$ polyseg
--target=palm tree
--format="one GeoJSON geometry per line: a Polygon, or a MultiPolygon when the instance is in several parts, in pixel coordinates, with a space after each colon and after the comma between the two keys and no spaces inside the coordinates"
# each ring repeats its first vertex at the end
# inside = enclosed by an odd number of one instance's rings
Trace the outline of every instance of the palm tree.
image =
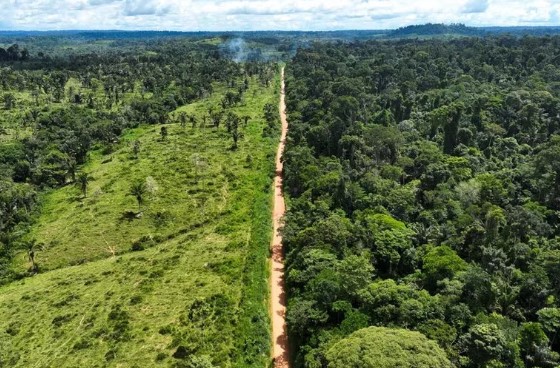
{"type": "Polygon", "coordinates": [[[89,176],[85,173],[80,173],[77,179],[77,184],[79,187],[81,191],[85,198],[87,195],[87,189],[89,182],[89,176]]]}
{"type": "Polygon", "coordinates": [[[144,181],[138,181],[134,183],[133,183],[130,189],[130,190],[129,194],[135,197],[138,203],[139,211],[140,213],[141,209],[141,206],[144,201],[144,196],[146,192],[146,185],[144,181]]]}

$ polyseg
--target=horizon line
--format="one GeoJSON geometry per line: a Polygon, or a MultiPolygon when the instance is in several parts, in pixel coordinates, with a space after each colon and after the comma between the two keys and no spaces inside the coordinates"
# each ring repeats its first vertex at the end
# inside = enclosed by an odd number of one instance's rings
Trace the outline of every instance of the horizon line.
{"type": "Polygon", "coordinates": [[[261,32],[280,32],[284,33],[303,32],[323,33],[332,32],[346,32],[350,31],[359,32],[377,31],[375,32],[387,31],[391,31],[412,26],[433,25],[462,25],[469,28],[476,28],[480,29],[487,28],[516,28],[520,29],[529,28],[560,28],[560,24],[556,25],[481,25],[473,26],[462,23],[429,23],[410,24],[394,28],[382,28],[344,29],[321,29],[313,30],[297,29],[289,30],[273,29],[251,30],[176,30],[168,29],[169,30],[156,29],[70,29],[0,29],[0,33],[19,32],[34,32],[38,33],[57,32],[150,32],[173,33],[238,33],[261,32]]]}

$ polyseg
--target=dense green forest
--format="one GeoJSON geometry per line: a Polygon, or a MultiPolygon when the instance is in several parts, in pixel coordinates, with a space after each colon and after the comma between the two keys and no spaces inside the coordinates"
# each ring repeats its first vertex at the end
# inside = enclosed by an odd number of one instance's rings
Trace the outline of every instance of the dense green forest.
{"type": "Polygon", "coordinates": [[[290,201],[283,231],[287,262],[288,307],[287,320],[296,367],[394,367],[395,356],[402,367],[556,367],[560,362],[560,249],[558,224],[560,211],[560,37],[498,37],[442,40],[317,44],[299,51],[287,68],[287,106],[290,124],[285,161],[285,185],[290,201]]]}
{"type": "Polygon", "coordinates": [[[169,31],[92,31],[82,30],[54,31],[0,31],[0,46],[4,51],[0,50],[0,62],[10,58],[5,52],[15,44],[21,49],[25,49],[30,57],[41,55],[54,56],[65,56],[88,53],[103,53],[110,51],[121,53],[125,50],[132,52],[139,49],[145,50],[146,46],[171,42],[182,42],[189,40],[200,44],[208,43],[222,51],[222,56],[232,56],[231,51],[241,44],[241,54],[251,55],[251,61],[287,61],[293,57],[297,49],[309,47],[313,42],[350,42],[375,39],[388,40],[426,38],[482,37],[496,35],[513,35],[517,37],[538,35],[547,36],[560,34],[560,26],[473,27],[461,24],[426,23],[428,24],[411,25],[394,29],[352,30],[312,31],[246,31],[214,32],[205,31],[191,32],[169,31]]]}

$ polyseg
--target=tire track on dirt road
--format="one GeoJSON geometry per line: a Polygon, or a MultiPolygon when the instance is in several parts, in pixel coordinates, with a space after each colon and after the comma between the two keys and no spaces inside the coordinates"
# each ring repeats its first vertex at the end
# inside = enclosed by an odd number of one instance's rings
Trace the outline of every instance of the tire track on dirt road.
{"type": "Polygon", "coordinates": [[[285,212],[285,203],[282,188],[283,170],[282,155],[284,151],[288,125],[286,116],[285,93],[284,67],[281,68],[281,88],[279,109],[282,129],[281,137],[277,152],[276,161],[276,173],[274,181],[273,226],[273,236],[271,244],[272,257],[271,262],[271,278],[270,276],[271,300],[272,332],[273,340],[273,368],[289,368],[289,357],[287,331],[285,319],[286,307],[286,301],[284,271],[284,254],[282,244],[282,238],[279,232],[282,218],[285,212]]]}

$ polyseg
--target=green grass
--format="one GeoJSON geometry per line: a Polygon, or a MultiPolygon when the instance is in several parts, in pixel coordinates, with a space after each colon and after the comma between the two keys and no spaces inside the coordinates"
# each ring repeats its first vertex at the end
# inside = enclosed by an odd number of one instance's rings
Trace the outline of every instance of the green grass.
{"type": "Polygon", "coordinates": [[[5,342],[1,350],[9,358],[4,361],[5,366],[24,367],[86,367],[105,366],[107,352],[115,351],[114,366],[156,366],[157,353],[163,353],[168,362],[178,345],[185,344],[181,338],[178,343],[173,343],[174,338],[184,333],[189,335],[185,338],[200,355],[211,355],[219,365],[227,363],[232,344],[236,302],[240,297],[237,267],[232,267],[242,259],[242,247],[227,236],[212,234],[209,228],[206,234],[202,232],[178,238],[143,252],[55,271],[16,283],[1,289],[0,314],[8,317],[0,322],[1,329],[0,340],[5,342]],[[196,300],[203,300],[214,295],[226,295],[230,304],[231,321],[206,321],[204,336],[197,336],[196,323],[183,322],[188,316],[188,307],[196,300]],[[109,314],[118,306],[126,312],[128,327],[119,332],[109,314]],[[169,333],[160,333],[164,330],[173,331],[169,333]]]}
{"type": "MultiPolygon", "coordinates": [[[[264,103],[277,101],[278,83],[267,89],[253,82],[242,106],[234,108],[237,113],[252,117],[237,150],[231,150],[232,142],[222,126],[219,131],[209,128],[182,128],[176,124],[167,124],[169,134],[166,142],[160,139],[160,126],[143,126],[126,133],[116,151],[108,155],[94,150],[83,170],[91,177],[87,197],[83,197],[77,187],[71,185],[47,193],[42,200],[42,211],[30,233],[41,244],[36,256],[41,273],[0,288],[0,316],[0,344],[0,365],[19,367],[134,367],[171,366],[184,361],[171,357],[175,352],[190,359],[207,359],[219,367],[264,367],[269,359],[269,333],[267,277],[268,273],[267,261],[271,229],[270,217],[271,183],[276,139],[263,138],[261,133],[265,123],[261,117],[264,103]],[[128,193],[134,181],[145,181],[150,189],[138,219],[127,215],[140,212],[135,198],[128,193]],[[134,158],[132,147],[134,140],[139,140],[141,149],[138,159],[134,158]]],[[[217,105],[225,88],[217,86],[216,92],[206,100],[180,108],[201,117],[210,105],[217,105]]],[[[29,266],[23,253],[16,257],[13,266],[17,272],[24,272],[29,266]]]]}
{"type": "MultiPolygon", "coordinates": [[[[83,197],[79,189],[71,185],[52,191],[43,197],[41,214],[30,234],[42,244],[37,256],[41,269],[48,270],[98,259],[129,251],[133,246],[148,238],[160,241],[191,230],[223,215],[228,211],[232,193],[244,187],[246,179],[253,175],[253,170],[264,163],[262,155],[272,143],[264,139],[260,135],[264,124],[261,117],[263,104],[273,89],[263,90],[253,95],[254,88],[247,93],[246,105],[233,109],[242,115],[247,114],[253,116],[236,151],[231,150],[232,141],[223,127],[217,131],[210,128],[182,128],[177,124],[166,124],[169,134],[167,140],[162,141],[160,134],[161,126],[144,126],[130,131],[125,134],[118,150],[107,156],[96,150],[90,156],[89,162],[81,170],[91,176],[87,197],[83,197]],[[136,200],[130,193],[131,184],[138,181],[146,181],[148,189],[144,203],[139,210],[136,200]],[[137,139],[140,143],[139,159],[134,159],[133,146],[137,139]],[[132,219],[127,216],[131,212],[141,212],[141,217],[132,219]],[[250,167],[247,163],[247,157],[254,161],[250,167]]],[[[215,93],[209,99],[180,108],[176,111],[186,110],[190,114],[202,115],[211,106],[215,106],[221,99],[221,93],[215,93]]],[[[16,257],[16,270],[28,267],[21,257],[16,257]]],[[[250,207],[238,209],[247,212],[250,207]]]]}

